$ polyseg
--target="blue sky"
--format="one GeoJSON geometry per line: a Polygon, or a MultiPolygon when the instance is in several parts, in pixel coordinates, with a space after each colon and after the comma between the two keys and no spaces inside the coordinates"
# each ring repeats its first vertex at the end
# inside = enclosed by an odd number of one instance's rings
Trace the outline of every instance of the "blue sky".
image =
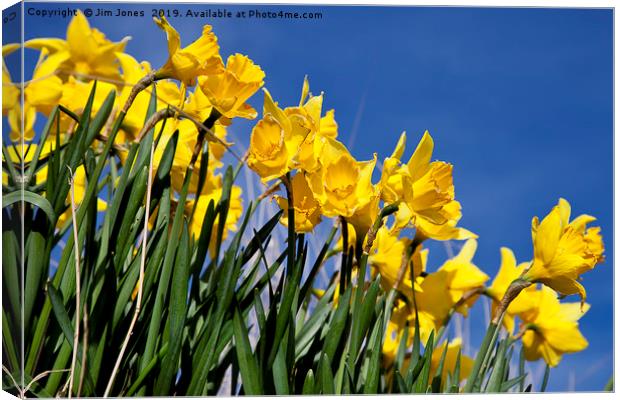
{"type": "MultiPolygon", "coordinates": [[[[323,12],[320,20],[195,19],[169,18],[186,44],[198,36],[204,23],[212,24],[224,56],[238,52],[249,55],[267,73],[266,86],[281,105],[297,104],[303,77],[308,74],[313,93],[325,92],[325,108],[335,108],[341,139],[359,159],[369,159],[375,151],[381,159],[390,154],[402,130],[408,131],[408,157],[426,128],[435,139],[435,158],[453,163],[456,194],[464,209],[461,224],[481,236],[475,262],[492,277],[500,264],[499,246],[512,247],[519,262],[532,258],[530,226],[532,216],[543,217],[562,196],[572,204],[574,215],[586,213],[597,217],[607,246],[607,261],[583,277],[592,309],[581,319],[581,329],[591,345],[585,352],[565,356],[560,366],[551,372],[550,390],[600,390],[612,374],[613,314],[612,228],[613,196],[613,69],[612,48],[613,17],[612,10],[478,8],[233,6],[160,4],[156,8],[186,10],[225,8],[233,12],[249,9],[323,12]]],[[[151,8],[148,4],[134,4],[124,9],[145,10],[145,17],[131,18],[91,17],[90,22],[114,41],[132,35],[126,50],[139,60],[148,60],[155,68],[166,60],[165,36],[151,20],[151,8]]],[[[67,19],[25,16],[26,39],[44,36],[65,37],[67,19]]],[[[431,246],[431,268],[438,266],[446,256],[442,244],[431,246]]],[[[252,124],[240,122],[235,124],[235,135],[246,144],[252,124]]],[[[25,10],[63,8],[62,4],[25,3],[25,10]]],[[[115,10],[119,5],[110,3],[91,6],[115,10]]],[[[251,101],[260,110],[262,95],[251,101]]],[[[27,52],[27,71],[35,55],[27,52]]],[[[472,339],[474,345],[483,338],[481,332],[472,339]]],[[[474,319],[471,324],[484,324],[474,319]]]]}

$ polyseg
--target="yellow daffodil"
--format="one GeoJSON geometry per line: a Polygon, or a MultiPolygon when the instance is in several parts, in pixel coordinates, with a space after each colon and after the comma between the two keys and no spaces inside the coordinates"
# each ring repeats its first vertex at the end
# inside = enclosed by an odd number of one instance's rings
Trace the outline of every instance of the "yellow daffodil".
{"type": "MultiPolygon", "coordinates": [[[[83,114],[85,104],[95,84],[95,81],[83,82],[71,76],[63,86],[62,96],[57,102],[80,116],[83,114]]],[[[91,117],[94,117],[104,102],[111,91],[117,91],[117,86],[103,81],[97,81],[96,88],[91,111],[91,117]]],[[[61,132],[65,132],[70,131],[76,124],[74,120],[62,113],[60,115],[60,128],[61,132]]]]}
{"type": "Polygon", "coordinates": [[[13,83],[10,75],[7,70],[3,67],[2,74],[2,111],[3,115],[7,115],[8,112],[18,106],[20,99],[20,90],[18,86],[14,83],[13,83]]]}
{"type": "Polygon", "coordinates": [[[105,78],[116,79],[120,78],[117,61],[116,53],[124,51],[128,37],[116,43],[110,41],[98,30],[90,26],[82,11],[78,10],[77,14],[73,17],[67,27],[66,40],[55,38],[39,38],[27,41],[25,47],[48,51],[49,55],[42,63],[41,68],[53,71],[60,69],[65,74],[77,73],[81,79],[90,79],[105,78]]]}
{"type": "Polygon", "coordinates": [[[401,135],[391,156],[385,158],[383,164],[380,185],[381,198],[387,203],[391,204],[393,203],[411,201],[413,198],[413,182],[408,170],[402,167],[400,160],[404,152],[406,144],[406,134],[404,131],[401,135]]]}
{"type": "MultiPolygon", "coordinates": [[[[446,354],[441,375],[441,381],[443,386],[447,380],[448,373],[452,374],[455,370],[458,357],[462,347],[462,338],[453,338],[447,345],[446,354]]],[[[458,378],[455,382],[455,377],[451,378],[453,379],[452,384],[463,381],[470,374],[474,361],[469,357],[461,354],[460,359],[460,373],[458,378]]],[[[431,360],[430,377],[434,377],[439,366],[447,341],[445,341],[434,348],[431,360]]]]}
{"type": "MultiPolygon", "coordinates": [[[[449,278],[447,282],[452,299],[453,304],[459,301],[468,292],[475,289],[482,288],[489,277],[476,266],[472,261],[474,255],[477,248],[477,243],[475,239],[470,239],[465,242],[458,255],[446,261],[438,270],[446,273],[449,278]]],[[[468,308],[476,301],[477,296],[473,296],[462,305],[457,310],[467,316],[468,308]]]]}
{"type": "MultiPolygon", "coordinates": [[[[22,146],[19,144],[12,146],[7,146],[7,152],[11,161],[12,161],[14,165],[19,166],[23,164],[25,170],[33,158],[38,146],[36,143],[29,143],[22,146]]],[[[47,165],[42,165],[40,163],[33,177],[34,181],[29,183],[33,184],[42,184],[47,178],[47,165]]],[[[53,150],[55,143],[51,140],[46,140],[42,146],[40,156],[41,159],[48,157],[53,150]]],[[[8,186],[8,174],[3,172],[3,184],[8,186]]],[[[5,160],[4,153],[2,159],[5,160]]]]}
{"type": "Polygon", "coordinates": [[[396,218],[398,224],[403,227],[410,223],[415,226],[420,237],[441,240],[476,238],[474,234],[465,229],[456,226],[461,217],[460,204],[455,198],[452,176],[452,165],[441,161],[431,161],[434,145],[433,140],[429,133],[425,132],[415,151],[406,165],[400,165],[400,159],[404,151],[406,136],[403,132],[392,156],[387,159],[381,181],[381,189],[384,200],[388,202],[401,201],[396,218]]]}
{"type": "MultiPolygon", "coordinates": [[[[513,252],[509,248],[503,247],[500,249],[501,255],[501,264],[498,272],[491,285],[486,292],[492,299],[492,309],[494,316],[503,297],[511,283],[516,279],[520,277],[524,270],[529,266],[529,262],[522,263],[517,265],[516,259],[513,252]]],[[[511,302],[506,310],[506,313],[503,319],[503,323],[509,333],[513,333],[515,325],[515,318],[518,314],[528,310],[535,306],[532,295],[536,291],[536,287],[532,285],[526,288],[511,302]]]]}
{"type": "MultiPolygon", "coordinates": [[[[125,104],[135,84],[151,71],[149,63],[145,62],[139,63],[134,57],[125,53],[120,52],[116,53],[122,72],[122,78],[125,83],[121,88],[115,102],[115,109],[120,110],[125,104]]],[[[150,90],[146,90],[139,92],[133,101],[131,109],[126,115],[123,121],[122,129],[127,136],[118,134],[116,140],[118,144],[122,144],[129,139],[133,140],[143,128],[149,106],[151,95],[150,90]]],[[[158,109],[164,108],[166,104],[158,104],[158,109]]],[[[158,96],[160,91],[159,85],[158,84],[157,91],[158,96]]],[[[98,83],[97,91],[101,90],[98,83]]]]}
{"type": "Polygon", "coordinates": [[[263,118],[255,127],[252,132],[248,160],[248,165],[259,174],[265,182],[278,177],[295,168],[308,172],[314,172],[318,167],[318,160],[324,143],[317,138],[326,137],[335,137],[337,133],[337,125],[333,117],[333,112],[321,118],[323,95],[309,97],[309,85],[306,77],[303,84],[301,100],[298,107],[281,108],[273,100],[270,93],[265,89],[263,118]],[[324,130],[320,127],[324,124],[324,130]]]}
{"type": "Polygon", "coordinates": [[[375,192],[371,181],[372,173],[376,163],[376,153],[372,160],[360,162],[354,159],[342,144],[333,139],[324,137],[320,139],[325,141],[320,160],[321,166],[317,171],[308,175],[308,183],[316,198],[322,206],[323,214],[329,217],[341,216],[350,217],[369,203],[372,199],[375,192]]]}
{"type": "MultiPolygon", "coordinates": [[[[395,360],[398,348],[407,329],[409,329],[406,343],[408,348],[412,345],[415,331],[415,310],[412,304],[397,299],[392,312],[390,320],[386,329],[384,342],[382,350],[384,367],[389,368],[395,360]]],[[[423,313],[418,313],[420,332],[420,338],[422,342],[426,342],[430,334],[435,328],[433,320],[423,313]]],[[[408,364],[408,358],[405,358],[405,364],[408,364]]]]}
{"type": "Polygon", "coordinates": [[[417,282],[421,288],[420,292],[416,292],[416,303],[420,317],[428,321],[432,321],[433,329],[437,332],[443,325],[450,314],[452,307],[456,304],[449,286],[454,272],[449,272],[444,270],[440,270],[428,274],[424,277],[417,278],[417,282]]]}
{"type": "Polygon", "coordinates": [[[530,361],[538,360],[542,357],[551,368],[557,366],[561,359],[563,354],[578,352],[586,348],[588,343],[579,330],[578,321],[588,309],[588,305],[582,308],[579,303],[560,303],[555,292],[548,288],[543,286],[541,290],[536,293],[536,304],[534,309],[520,315],[527,330],[523,333],[522,341],[525,352],[525,358],[530,361]]]}
{"type": "Polygon", "coordinates": [[[282,176],[298,165],[298,156],[300,152],[300,146],[310,129],[303,126],[296,117],[291,118],[286,111],[280,108],[277,103],[273,101],[271,94],[265,88],[263,117],[252,130],[248,155],[248,166],[254,170],[265,182],[282,176]]]}
{"type": "MultiPolygon", "coordinates": [[[[200,236],[205,216],[207,212],[210,201],[214,200],[214,207],[220,201],[223,192],[222,185],[222,175],[210,176],[197,200],[188,200],[183,212],[189,217],[196,201],[196,210],[190,222],[189,229],[190,236],[197,240],[200,236]]],[[[224,228],[223,241],[229,231],[235,232],[237,229],[237,223],[243,211],[242,189],[234,184],[231,189],[229,210],[224,222],[225,230],[224,228]]],[[[209,248],[212,254],[216,246],[215,239],[221,223],[219,213],[213,224],[209,248]]]]}
{"type": "Polygon", "coordinates": [[[522,278],[528,281],[533,282],[540,282],[550,287],[563,295],[580,294],[583,303],[586,296],[585,288],[578,282],[580,275],[593,268],[601,260],[603,247],[598,231],[594,230],[586,238],[585,224],[592,220],[592,217],[582,216],[569,223],[571,210],[570,205],[565,199],[560,199],[558,203],[540,223],[538,218],[534,217],[532,221],[532,235],[534,250],[534,259],[530,268],[522,278]]]}
{"type": "Polygon", "coordinates": [[[314,172],[319,166],[319,160],[324,142],[320,139],[324,137],[336,139],[338,132],[338,126],[335,120],[335,114],[334,110],[330,110],[322,118],[323,94],[313,97],[310,93],[309,81],[306,75],[302,87],[302,93],[298,107],[290,107],[285,109],[284,112],[289,118],[293,130],[302,140],[298,150],[296,158],[299,164],[299,168],[307,172],[314,172]]]}
{"type": "Polygon", "coordinates": [[[372,194],[370,197],[370,201],[365,205],[357,209],[347,220],[354,226],[359,237],[365,237],[369,230],[374,224],[380,212],[380,197],[375,184],[372,190],[372,194]]]}
{"type": "Polygon", "coordinates": [[[237,117],[249,119],[255,119],[258,113],[246,102],[254,93],[263,86],[265,74],[258,65],[254,64],[253,61],[246,56],[240,54],[230,55],[227,61],[226,66],[222,73],[216,74],[210,74],[199,80],[199,84],[202,90],[206,95],[211,103],[225,118],[230,119],[237,117]]]}
{"type": "MultiPolygon", "coordinates": [[[[88,184],[85,170],[82,164],[74,172],[74,196],[75,206],[79,207],[85,196],[88,184]]],[[[72,216],[70,206],[71,208],[71,202],[70,193],[67,195],[66,204],[70,207],[61,214],[58,218],[56,227],[60,229],[65,226],[66,223],[71,220],[72,216]]],[[[97,197],[97,211],[104,211],[107,209],[107,205],[105,201],[97,197]]]]}
{"type": "Polygon", "coordinates": [[[18,102],[8,113],[8,122],[11,129],[9,136],[12,142],[21,142],[22,137],[24,141],[30,141],[35,137],[34,124],[36,117],[36,110],[27,103],[23,104],[25,105],[23,109],[18,102]],[[23,118],[23,132],[22,129],[22,116],[23,118]]]}
{"type": "MultiPolygon", "coordinates": [[[[24,140],[29,141],[34,138],[34,126],[37,110],[47,115],[61,98],[62,92],[62,81],[58,77],[53,75],[54,71],[48,70],[41,66],[45,63],[38,63],[33,72],[33,76],[31,80],[25,83],[24,90],[23,107],[22,107],[19,87],[12,83],[10,75],[3,61],[3,114],[8,116],[8,120],[11,128],[10,138],[14,141],[19,141],[23,135],[24,140]],[[21,123],[23,117],[24,130],[22,136],[21,127],[21,123]]],[[[15,47],[11,45],[4,45],[3,49],[9,47],[15,47]]],[[[10,54],[11,50],[5,53],[10,54]]]]}
{"type": "Polygon", "coordinates": [[[155,23],[167,34],[168,48],[168,58],[164,66],[157,71],[157,76],[160,77],[177,79],[187,86],[195,86],[198,76],[221,73],[223,69],[223,65],[222,60],[219,54],[219,47],[216,35],[212,31],[211,25],[204,25],[202,31],[202,35],[190,45],[181,49],[181,41],[179,33],[172,27],[163,15],[160,19],[154,18],[155,23]]]}
{"type": "Polygon", "coordinates": [[[266,114],[257,124],[253,129],[250,138],[250,144],[247,162],[249,167],[253,170],[260,176],[262,181],[265,182],[281,177],[292,169],[293,165],[292,159],[289,155],[295,153],[294,143],[290,139],[286,137],[286,132],[275,118],[270,114],[266,114]]]}
{"type": "MultiPolygon", "coordinates": [[[[357,235],[355,227],[351,223],[347,223],[347,237],[348,247],[354,246],[357,240],[357,235]]],[[[343,252],[343,240],[342,229],[340,229],[340,235],[336,244],[333,249],[334,252],[343,252]]]]}
{"type": "MultiPolygon", "coordinates": [[[[408,298],[412,299],[412,280],[410,270],[405,259],[407,247],[411,244],[411,240],[406,238],[399,238],[398,234],[383,226],[378,231],[368,260],[374,272],[381,275],[381,283],[384,290],[388,291],[396,284],[402,266],[406,264],[403,277],[397,286],[397,289],[408,298]]],[[[428,249],[422,250],[420,245],[412,256],[414,268],[414,273],[417,277],[425,269],[428,256],[428,249]]],[[[414,287],[420,291],[420,285],[416,282],[414,287]]]]}
{"type": "MultiPolygon", "coordinates": [[[[382,349],[384,366],[387,368],[393,363],[396,357],[399,346],[406,329],[409,329],[406,324],[409,313],[405,301],[397,300],[390,318],[387,325],[382,349]]],[[[408,346],[411,341],[412,333],[413,329],[410,329],[408,336],[408,346]]]]}
{"type": "MultiPolygon", "coordinates": [[[[295,230],[300,233],[307,232],[311,232],[314,228],[321,220],[321,211],[319,203],[315,200],[313,194],[308,185],[305,178],[302,173],[296,173],[291,180],[295,223],[295,230]]],[[[288,208],[288,200],[284,197],[276,196],[277,203],[281,209],[285,211],[282,216],[281,221],[285,226],[288,226],[288,214],[286,211],[288,208]]]]}

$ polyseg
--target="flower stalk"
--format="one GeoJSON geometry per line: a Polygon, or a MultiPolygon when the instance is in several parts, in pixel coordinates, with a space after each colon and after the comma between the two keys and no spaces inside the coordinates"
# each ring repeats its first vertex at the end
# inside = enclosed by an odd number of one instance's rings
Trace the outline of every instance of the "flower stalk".
{"type": "Polygon", "coordinates": [[[499,325],[500,324],[507,309],[511,302],[520,294],[522,290],[530,286],[532,282],[521,278],[517,278],[519,279],[514,280],[508,288],[501,301],[494,317],[492,323],[499,325]]]}

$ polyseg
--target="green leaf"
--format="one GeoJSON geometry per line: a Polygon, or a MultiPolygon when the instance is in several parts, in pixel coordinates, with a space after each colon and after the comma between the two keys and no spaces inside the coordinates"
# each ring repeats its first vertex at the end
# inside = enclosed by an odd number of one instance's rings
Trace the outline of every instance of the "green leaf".
{"type": "Polygon", "coordinates": [[[26,184],[30,184],[34,175],[35,171],[37,170],[37,166],[40,160],[40,155],[43,148],[43,144],[47,141],[52,125],[58,116],[59,109],[57,105],[52,110],[41,133],[39,144],[36,148],[26,173],[26,184]]]}
{"type": "Polygon", "coordinates": [[[47,216],[49,220],[52,224],[56,224],[56,215],[51,205],[47,199],[35,193],[26,190],[22,190],[3,195],[2,200],[2,207],[4,208],[9,206],[15,203],[23,201],[34,205],[44,212],[47,216]]]}
{"type": "Polygon", "coordinates": [[[511,389],[518,384],[522,385],[525,380],[526,375],[524,374],[517,377],[502,382],[500,389],[501,392],[507,392],[511,389]]]}
{"type": "MultiPolygon", "coordinates": [[[[280,346],[273,363],[272,372],[275,390],[277,395],[286,395],[290,394],[289,386],[288,382],[289,380],[286,356],[287,356],[287,349],[289,338],[286,334],[280,344],[280,346]]],[[[292,327],[290,325],[287,333],[292,327]]]]}
{"type": "Polygon", "coordinates": [[[331,363],[328,356],[324,352],[321,356],[317,371],[318,377],[318,382],[317,380],[318,387],[322,394],[335,394],[334,381],[334,377],[331,368],[331,363]]]}
{"type": "MultiPolygon", "coordinates": [[[[446,341],[440,360],[438,367],[432,380],[431,385],[433,393],[438,393],[441,391],[442,383],[442,375],[449,343],[446,341]]],[[[431,349],[426,350],[431,352],[431,349]]]]}
{"type": "Polygon", "coordinates": [[[73,328],[72,323],[68,315],[64,306],[64,301],[61,296],[53,285],[48,285],[48,294],[52,304],[53,311],[57,321],[63,332],[65,337],[68,342],[72,347],[73,341],[73,328]]]}
{"type": "Polygon", "coordinates": [[[171,294],[168,314],[169,322],[169,350],[164,359],[153,393],[156,395],[164,396],[170,393],[170,389],[174,377],[178,370],[179,359],[181,352],[183,337],[183,333],[187,311],[187,300],[189,276],[189,247],[190,249],[188,226],[184,222],[184,228],[182,232],[181,239],[175,262],[175,266],[172,278],[171,294]]]}
{"type": "Polygon", "coordinates": [[[336,351],[341,341],[343,331],[344,331],[348,317],[350,304],[350,300],[352,291],[352,287],[347,287],[345,293],[339,298],[338,305],[330,325],[329,333],[325,339],[323,347],[323,352],[331,359],[333,359],[336,351]]]}
{"type": "Polygon", "coordinates": [[[350,340],[349,357],[350,362],[349,366],[352,370],[353,365],[358,357],[360,348],[373,316],[380,285],[380,276],[378,275],[371,285],[366,294],[360,307],[353,307],[352,324],[350,340]]]}
{"type": "Polygon", "coordinates": [[[610,392],[614,390],[614,376],[612,375],[607,383],[604,388],[604,391],[609,392],[610,392]]]}
{"type": "Polygon", "coordinates": [[[382,352],[383,334],[384,331],[382,314],[380,313],[376,321],[375,326],[369,340],[369,344],[368,349],[370,352],[369,365],[367,375],[365,380],[364,389],[365,394],[379,394],[380,368],[381,370],[380,357],[382,352]]]}
{"type": "Polygon", "coordinates": [[[298,293],[297,291],[302,269],[302,265],[297,265],[292,274],[286,282],[281,303],[277,313],[276,320],[275,331],[273,339],[273,345],[267,361],[268,366],[272,365],[274,360],[281,340],[290,321],[290,313],[294,298],[298,293]]]}
{"type": "Polygon", "coordinates": [[[260,381],[260,375],[257,361],[252,352],[248,336],[248,332],[238,309],[235,309],[233,320],[235,344],[235,348],[240,371],[243,383],[244,391],[245,395],[262,395],[262,387],[260,381]]]}
{"type": "Polygon", "coordinates": [[[420,364],[415,366],[417,367],[412,371],[413,379],[415,385],[414,389],[415,393],[426,393],[428,387],[433,349],[434,349],[434,331],[431,331],[429,338],[424,348],[425,349],[423,358],[420,360],[420,364]],[[418,372],[418,367],[420,369],[418,372]]]}
{"type": "Polygon", "coordinates": [[[504,360],[507,348],[507,340],[505,339],[500,342],[495,358],[492,368],[491,375],[487,384],[486,392],[491,393],[496,393],[500,391],[503,378],[504,374],[504,360]]]}
{"type": "MultiPolygon", "coordinates": [[[[296,335],[295,342],[295,360],[298,360],[307,353],[316,337],[319,330],[323,327],[326,320],[332,310],[332,304],[327,302],[332,294],[326,292],[313,311],[311,316],[304,324],[303,321],[298,321],[297,327],[302,327],[296,335]]],[[[335,287],[332,285],[331,289],[332,293],[335,287]]]]}
{"type": "Polygon", "coordinates": [[[89,124],[88,128],[88,132],[85,143],[90,144],[100,132],[106,123],[109,117],[115,102],[116,98],[116,93],[114,89],[111,89],[106,98],[100,106],[98,112],[89,124]]]}
{"type": "Polygon", "coordinates": [[[498,332],[498,325],[490,323],[484,338],[480,347],[477,354],[469,376],[463,390],[466,393],[471,393],[476,385],[481,369],[483,362],[486,357],[487,353],[490,353],[490,349],[494,346],[497,330],[498,332]]]}
{"type": "Polygon", "coordinates": [[[301,395],[307,395],[316,394],[315,387],[315,383],[314,374],[312,369],[309,369],[306,375],[303,386],[301,395]]]}

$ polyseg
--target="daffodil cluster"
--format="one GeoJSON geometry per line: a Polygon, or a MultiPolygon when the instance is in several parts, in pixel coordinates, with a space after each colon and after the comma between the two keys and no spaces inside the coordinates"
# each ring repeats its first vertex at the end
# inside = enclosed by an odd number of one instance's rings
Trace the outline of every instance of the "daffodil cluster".
{"type": "MultiPolygon", "coordinates": [[[[150,75],[156,83],[156,109],[161,110],[170,107],[178,111],[176,118],[158,122],[154,129],[159,139],[154,152],[153,167],[158,167],[168,142],[178,132],[178,139],[171,170],[171,183],[174,190],[172,201],[176,201],[198,141],[200,124],[216,112],[219,116],[210,130],[211,136],[208,148],[208,172],[199,192],[199,177],[197,173],[191,177],[185,210],[191,210],[190,232],[198,236],[210,200],[218,201],[222,194],[222,173],[217,171],[223,166],[222,158],[230,144],[226,140],[228,127],[236,117],[250,119],[255,118],[258,113],[246,102],[263,84],[265,73],[249,57],[239,54],[230,55],[226,63],[222,61],[217,38],[210,25],[205,25],[200,36],[186,47],[181,47],[181,37],[164,17],[155,20],[156,25],[162,29],[168,41],[168,59],[160,69],[153,69],[147,61],[140,62],[124,51],[130,38],[114,42],[90,25],[83,12],[79,11],[68,24],[66,38],[37,38],[24,42],[25,51],[38,51],[39,58],[30,80],[23,85],[24,102],[19,101],[22,92],[19,84],[13,82],[4,60],[21,47],[13,44],[3,46],[3,113],[7,118],[11,129],[10,138],[15,143],[25,142],[26,147],[15,146],[10,154],[14,162],[30,162],[37,145],[28,143],[35,138],[34,124],[38,114],[48,117],[53,108],[58,105],[80,117],[85,100],[97,83],[92,111],[94,117],[112,90],[116,95],[108,126],[97,139],[100,144],[107,140],[106,133],[112,121],[129,101],[131,106],[114,140],[114,150],[120,162],[124,164],[131,144],[142,139],[141,135],[153,93],[149,87],[133,96],[134,87],[150,75]]],[[[243,209],[241,187],[234,185],[231,192],[231,207],[224,225],[232,231],[243,209]]],[[[73,133],[76,123],[67,113],[60,113],[60,144],[73,133]]],[[[87,179],[83,167],[74,172],[76,201],[80,202],[84,195],[87,179]]],[[[42,157],[55,149],[56,137],[51,134],[43,145],[42,157]]],[[[44,166],[36,174],[34,183],[40,184],[46,180],[47,170],[44,166]]],[[[62,228],[70,218],[68,209],[58,220],[57,227],[62,228]]],[[[203,160],[200,152],[192,167],[199,171],[203,160]]],[[[99,211],[105,210],[105,200],[99,199],[99,211]]],[[[2,182],[8,184],[8,176],[5,171],[2,182]]]]}
{"type": "MultiPolygon", "coordinates": [[[[24,43],[25,51],[36,51],[39,57],[30,80],[21,85],[14,82],[4,61],[21,48],[12,44],[3,46],[3,86],[2,112],[9,122],[11,140],[27,146],[11,146],[4,155],[16,163],[30,163],[36,150],[34,125],[38,116],[48,117],[57,105],[67,112],[59,113],[58,128],[40,147],[41,158],[51,154],[75,132],[75,117],[82,117],[84,102],[97,84],[91,115],[97,114],[111,92],[116,94],[110,119],[90,150],[96,153],[108,139],[109,125],[120,115],[123,121],[114,139],[114,154],[120,167],[127,166],[131,145],[142,140],[149,109],[172,111],[152,126],[156,143],[152,162],[155,170],[163,163],[165,150],[172,139],[177,141],[170,172],[172,210],[182,204],[192,238],[198,239],[211,201],[217,204],[224,194],[224,156],[231,147],[229,129],[236,118],[257,119],[260,114],[247,101],[263,87],[263,111],[250,132],[248,149],[242,160],[257,174],[263,184],[271,184],[264,194],[277,193],[282,184],[286,190],[272,196],[283,212],[280,222],[298,233],[316,232],[318,224],[331,219],[340,226],[340,238],[331,253],[343,253],[342,269],[350,254],[355,254],[355,270],[338,272],[364,283],[367,260],[371,277],[379,277],[383,291],[395,293],[383,342],[383,364],[386,369],[393,367],[401,341],[412,346],[414,328],[424,342],[433,332],[440,340],[455,312],[466,318],[477,299],[484,295],[491,299],[493,316],[515,339],[520,338],[528,360],[544,359],[549,366],[557,366],[563,354],[583,350],[588,343],[579,330],[577,321],[590,306],[585,303],[586,291],[580,282],[581,275],[603,262],[604,247],[600,227],[587,226],[596,219],[586,214],[570,220],[571,206],[563,198],[541,222],[536,216],[531,225],[533,252],[531,260],[519,263],[510,248],[501,248],[501,266],[489,286],[490,277],[474,262],[479,236],[459,225],[462,215],[460,202],[456,198],[452,164],[433,159],[435,143],[428,130],[415,137],[417,144],[409,156],[405,156],[407,134],[402,132],[391,155],[380,161],[376,153],[358,161],[340,140],[334,109],[324,107],[325,94],[312,95],[308,78],[303,79],[299,103],[287,106],[279,104],[264,86],[265,72],[246,55],[232,53],[224,62],[216,34],[208,24],[194,41],[184,46],[178,32],[164,16],[154,20],[167,47],[167,59],[159,69],[126,53],[129,37],[112,42],[79,12],[68,24],[66,38],[35,38],[24,43]],[[461,241],[459,252],[443,262],[429,266],[430,241],[461,241]],[[561,302],[559,296],[579,294],[581,302],[561,302]],[[394,207],[394,213],[382,215],[387,207],[394,207]]],[[[453,370],[463,346],[460,337],[438,343],[432,354],[432,377],[445,350],[443,374],[453,370]]],[[[223,233],[234,231],[243,211],[242,188],[233,184],[225,221],[214,220],[213,235],[224,225],[223,233]]],[[[75,202],[80,203],[85,196],[88,179],[84,166],[74,171],[75,202]]],[[[466,356],[460,358],[460,381],[468,375],[475,361],[466,356]]],[[[42,184],[48,178],[46,165],[37,170],[30,184],[42,184]]],[[[56,221],[60,231],[70,223],[71,213],[67,210],[56,221]]],[[[102,197],[96,205],[101,212],[108,206],[102,197]]],[[[10,185],[8,174],[3,171],[3,185],[10,185]]],[[[340,286],[333,298],[335,304],[342,293],[340,286]]]]}

